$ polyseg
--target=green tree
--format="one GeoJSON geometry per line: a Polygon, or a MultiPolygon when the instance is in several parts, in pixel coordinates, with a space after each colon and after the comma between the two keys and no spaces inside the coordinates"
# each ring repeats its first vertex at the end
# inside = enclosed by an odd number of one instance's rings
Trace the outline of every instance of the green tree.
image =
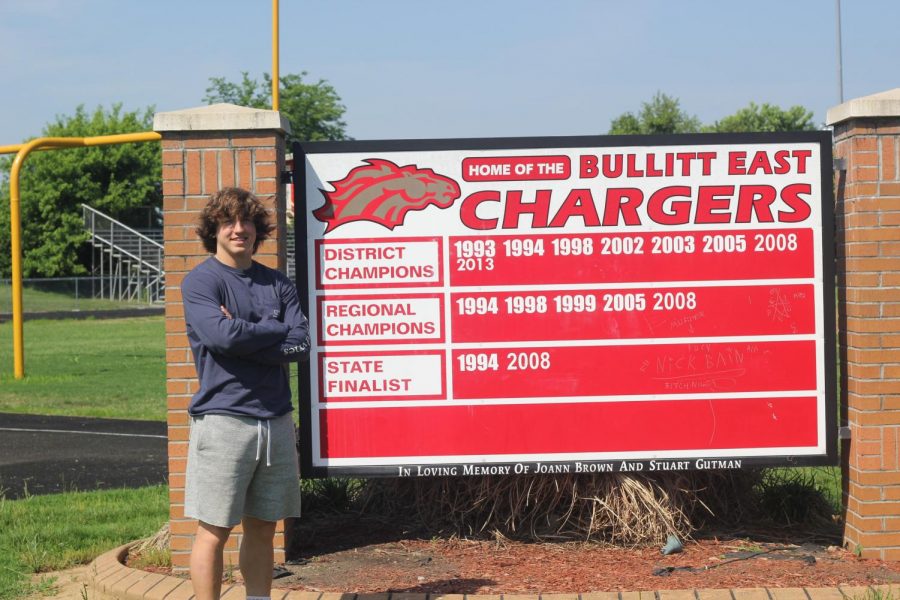
{"type": "Polygon", "coordinates": [[[642,110],[636,115],[628,111],[615,118],[611,123],[609,134],[613,135],[630,134],[657,134],[711,132],[768,132],[791,131],[811,131],[817,129],[813,119],[813,113],[802,106],[796,105],[786,109],[767,103],[760,105],[752,102],[746,107],[709,125],[702,125],[697,117],[689,115],[681,109],[679,100],[658,91],[651,101],[642,103],[642,110]]]}
{"type": "MultiPolygon", "coordinates": [[[[289,120],[293,132],[288,141],[315,141],[348,139],[345,132],[346,125],[342,119],[346,110],[334,88],[323,79],[313,84],[302,81],[307,72],[280,76],[279,109],[289,120]]],[[[203,100],[209,104],[223,102],[247,107],[267,109],[271,108],[271,75],[264,72],[262,82],[250,78],[248,72],[242,72],[242,80],[238,83],[228,81],[223,77],[212,77],[203,100]]]]}
{"type": "Polygon", "coordinates": [[[759,105],[752,102],[748,106],[739,110],[732,115],[726,117],[705,128],[706,131],[719,132],[766,132],[789,131],[811,131],[817,129],[813,121],[813,113],[801,106],[795,105],[786,110],[774,105],[766,103],[759,105]]]}
{"type": "MultiPolygon", "coordinates": [[[[23,271],[25,276],[65,276],[85,274],[89,249],[85,244],[88,238],[83,226],[81,203],[87,204],[118,219],[127,219],[141,206],[161,207],[161,159],[159,143],[144,142],[96,147],[34,152],[27,157],[20,173],[20,205],[22,227],[23,271]]],[[[99,107],[91,113],[80,105],[72,116],[58,116],[43,129],[43,137],[83,137],[147,131],[152,129],[153,107],[142,111],[124,112],[120,104],[114,104],[109,110],[99,107]]],[[[13,158],[0,159],[0,169],[3,173],[0,189],[0,248],[10,248],[10,191],[8,177],[13,158]]],[[[8,251],[0,252],[0,274],[9,278],[12,259],[8,251]]]]}
{"type": "Polygon", "coordinates": [[[701,122],[697,117],[688,114],[681,109],[679,100],[658,91],[651,101],[642,103],[641,111],[636,115],[630,112],[625,113],[616,118],[611,122],[609,134],[613,135],[634,134],[656,134],[693,133],[701,130],[701,122]]]}

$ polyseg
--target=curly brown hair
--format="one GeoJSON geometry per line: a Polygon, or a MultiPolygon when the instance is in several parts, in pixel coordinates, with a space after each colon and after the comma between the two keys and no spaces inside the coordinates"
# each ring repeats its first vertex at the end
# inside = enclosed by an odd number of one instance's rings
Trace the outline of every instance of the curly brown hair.
{"type": "Polygon", "coordinates": [[[256,238],[253,249],[254,254],[262,242],[269,238],[271,233],[276,227],[269,222],[268,213],[258,198],[250,192],[241,188],[231,187],[222,189],[211,196],[206,205],[201,211],[198,226],[195,231],[200,238],[206,251],[214,254],[217,249],[217,241],[216,236],[220,225],[234,222],[238,220],[248,220],[253,222],[256,230],[256,238]]]}

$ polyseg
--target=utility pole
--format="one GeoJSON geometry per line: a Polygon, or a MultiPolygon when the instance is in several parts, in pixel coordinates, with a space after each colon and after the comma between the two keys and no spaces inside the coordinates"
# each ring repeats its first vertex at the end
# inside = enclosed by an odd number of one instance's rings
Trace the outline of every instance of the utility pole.
{"type": "Polygon", "coordinates": [[[842,39],[841,28],[841,0],[835,0],[836,20],[836,48],[837,70],[837,80],[838,96],[839,100],[838,104],[843,104],[844,100],[843,93],[842,64],[842,39]]]}

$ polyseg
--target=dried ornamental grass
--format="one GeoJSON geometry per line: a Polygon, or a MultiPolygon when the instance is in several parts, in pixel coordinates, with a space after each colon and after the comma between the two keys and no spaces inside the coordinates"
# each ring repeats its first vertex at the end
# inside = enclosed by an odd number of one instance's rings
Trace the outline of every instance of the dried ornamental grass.
{"type": "Polygon", "coordinates": [[[594,541],[625,545],[661,544],[670,533],[685,539],[703,523],[712,518],[733,521],[742,519],[747,510],[743,504],[752,497],[751,490],[758,478],[754,472],[686,472],[655,475],[617,473],[466,477],[423,479],[389,479],[368,481],[363,497],[363,510],[368,513],[406,515],[429,529],[451,531],[459,535],[479,535],[490,534],[517,539],[594,541]]]}
{"type": "Polygon", "coordinates": [[[171,538],[169,523],[165,522],[155,534],[147,538],[139,540],[132,545],[130,552],[138,554],[153,550],[169,550],[171,538]]]}

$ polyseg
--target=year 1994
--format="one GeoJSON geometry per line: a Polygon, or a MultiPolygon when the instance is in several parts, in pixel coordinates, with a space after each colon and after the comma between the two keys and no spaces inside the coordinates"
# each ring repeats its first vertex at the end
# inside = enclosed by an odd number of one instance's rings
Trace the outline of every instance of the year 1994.
{"type": "Polygon", "coordinates": [[[506,353],[502,362],[497,352],[465,353],[457,355],[458,368],[462,372],[497,371],[502,368],[507,371],[546,370],[551,367],[551,357],[548,351],[511,351],[506,353]]]}

